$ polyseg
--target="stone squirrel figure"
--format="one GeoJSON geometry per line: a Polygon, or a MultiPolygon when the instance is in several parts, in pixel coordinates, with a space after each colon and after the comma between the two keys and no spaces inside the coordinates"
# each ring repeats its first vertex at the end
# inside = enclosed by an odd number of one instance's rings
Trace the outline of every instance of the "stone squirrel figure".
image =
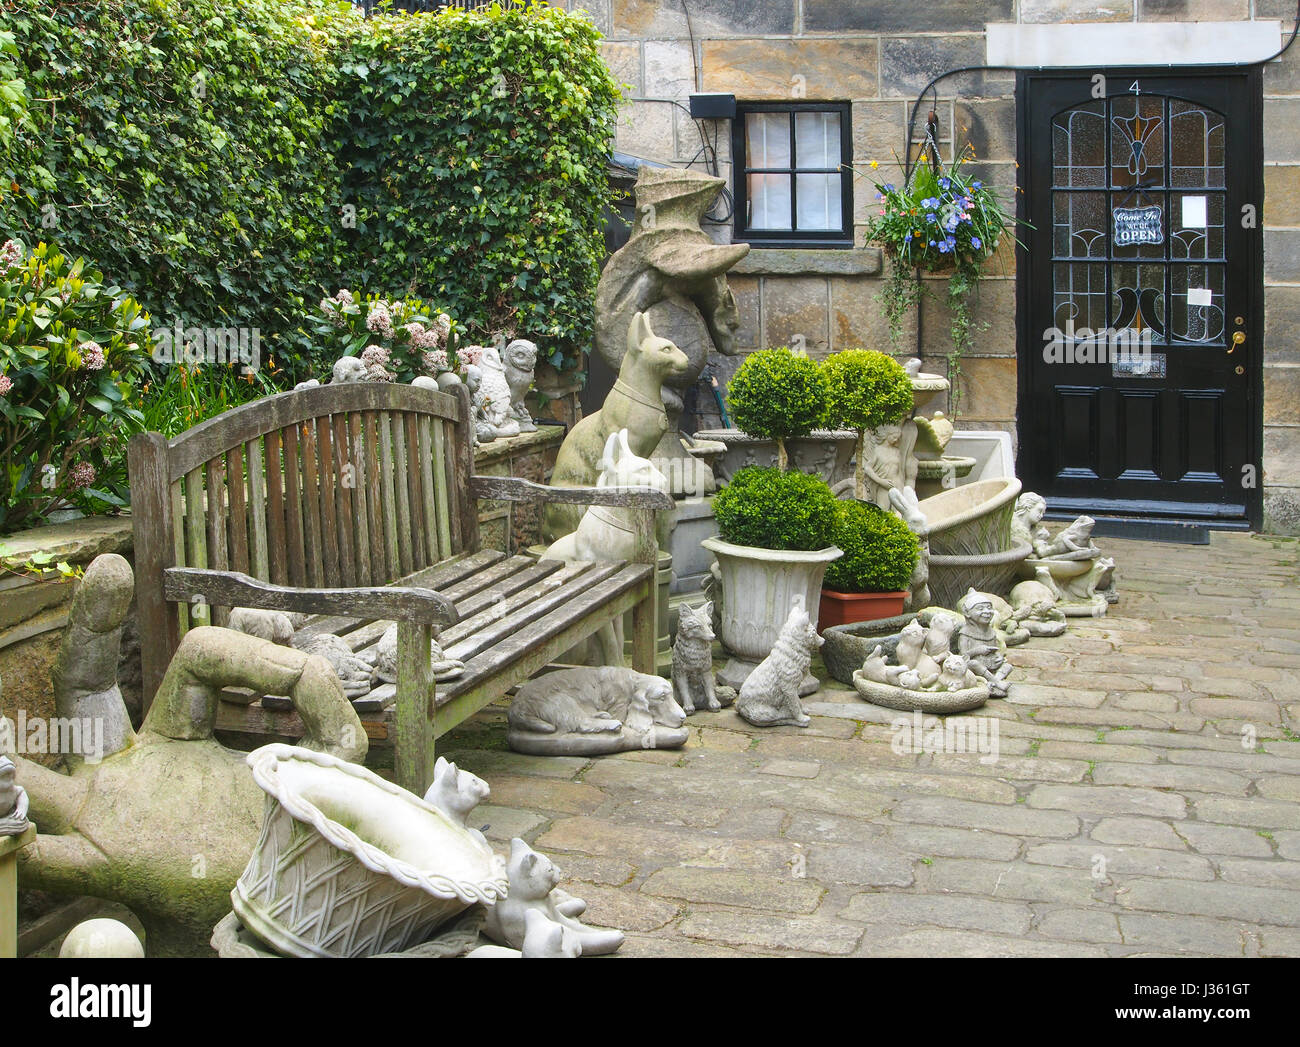
{"type": "Polygon", "coordinates": [[[537,427],[533,422],[525,404],[525,398],[533,382],[538,352],[537,344],[525,339],[514,339],[505,346],[503,362],[511,399],[511,415],[518,425],[520,432],[537,432],[537,427]]]}
{"type": "Polygon", "coordinates": [[[693,609],[684,603],[680,608],[678,629],[673,646],[672,683],[678,702],[688,715],[698,708],[713,711],[722,708],[723,702],[718,694],[712,667],[712,642],[715,636],[711,623],[713,610],[711,602],[707,602],[698,609],[693,609]]]}
{"type": "Polygon", "coordinates": [[[812,653],[824,642],[811,622],[808,612],[797,605],[791,611],[772,651],[750,674],[742,684],[736,704],[737,710],[744,719],[757,726],[789,725],[806,727],[812,720],[804,711],[799,696],[800,685],[809,668],[812,653]]]}
{"type": "Polygon", "coordinates": [[[508,712],[507,742],[514,751],[540,755],[596,755],[638,748],[675,748],[684,744],[689,733],[684,726],[686,715],[674,698],[670,682],[626,668],[606,666],[560,670],[530,681],[518,689],[508,712]]]}
{"type": "Polygon", "coordinates": [[[424,797],[425,802],[440,809],[481,841],[487,843],[482,832],[466,824],[469,814],[490,795],[489,783],[469,772],[458,769],[456,763],[447,761],[444,757],[438,757],[435,766],[434,779],[424,797]]]}
{"type": "Polygon", "coordinates": [[[533,850],[519,837],[512,839],[508,870],[508,896],[489,908],[484,926],[484,934],[500,944],[521,949],[526,938],[528,913],[534,912],[568,930],[579,943],[583,954],[600,955],[614,952],[624,943],[625,937],[621,931],[588,927],[575,917],[587,908],[581,899],[566,897],[560,902],[553,894],[560,880],[560,872],[548,857],[533,850]]]}

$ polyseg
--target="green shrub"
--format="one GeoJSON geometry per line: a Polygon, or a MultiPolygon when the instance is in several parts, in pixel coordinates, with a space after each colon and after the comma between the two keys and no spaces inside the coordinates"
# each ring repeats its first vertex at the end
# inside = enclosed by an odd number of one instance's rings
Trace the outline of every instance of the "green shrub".
{"type": "Polygon", "coordinates": [[[92,513],[125,504],[124,451],[128,435],[142,427],[142,416],[129,400],[149,358],[149,316],[121,288],[109,284],[81,258],[71,262],[55,248],[42,242],[27,255],[11,240],[0,249],[0,464],[0,532],[33,525],[52,510],[68,504],[92,513]]]}
{"type": "Polygon", "coordinates": [[[918,539],[899,518],[873,504],[854,500],[843,500],[836,503],[832,535],[833,544],[843,551],[843,555],[828,566],[824,582],[826,588],[848,593],[895,592],[907,589],[919,555],[918,539]]]}
{"type": "Polygon", "coordinates": [[[751,466],[738,470],[727,485],[714,497],[714,511],[721,539],[733,544],[780,550],[819,550],[831,546],[836,501],[828,485],[821,477],[771,468],[751,466]]]}
{"type": "Polygon", "coordinates": [[[821,370],[814,361],[785,347],[756,351],[748,355],[731,380],[727,395],[727,405],[738,428],[756,437],[777,440],[780,468],[784,470],[787,462],[784,440],[804,435],[823,424],[826,416],[826,385],[821,370]]]}
{"type": "Polygon", "coordinates": [[[823,362],[822,369],[826,385],[827,413],[830,426],[862,430],[868,430],[903,420],[913,407],[913,393],[911,380],[904,368],[890,356],[876,350],[854,349],[836,353],[823,362]]]}
{"type": "Polygon", "coordinates": [[[612,195],[606,170],[619,93],[598,50],[599,35],[587,19],[539,4],[525,9],[382,14],[366,20],[355,7],[331,0],[4,0],[0,55],[0,239],[56,237],[65,250],[92,258],[164,325],[258,329],[264,358],[279,360],[286,384],[315,372],[311,315],[318,300],[342,287],[377,287],[433,299],[478,338],[501,332],[533,339],[553,367],[576,369],[590,340],[594,292],[604,251],[601,214],[612,195]]]}

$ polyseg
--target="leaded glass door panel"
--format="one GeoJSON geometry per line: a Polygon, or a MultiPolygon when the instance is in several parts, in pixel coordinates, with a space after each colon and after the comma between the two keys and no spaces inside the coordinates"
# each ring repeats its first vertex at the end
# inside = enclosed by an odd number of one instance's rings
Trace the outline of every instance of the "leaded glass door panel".
{"type": "Polygon", "coordinates": [[[1019,86],[1022,214],[1035,228],[1025,231],[1019,266],[1019,464],[1025,485],[1045,495],[1053,508],[1245,522],[1257,508],[1260,271],[1257,217],[1242,210],[1260,203],[1258,79],[1252,71],[1198,70],[1194,75],[1148,76],[1141,70],[1103,70],[1104,82],[1078,72],[1021,74],[1019,86]]]}

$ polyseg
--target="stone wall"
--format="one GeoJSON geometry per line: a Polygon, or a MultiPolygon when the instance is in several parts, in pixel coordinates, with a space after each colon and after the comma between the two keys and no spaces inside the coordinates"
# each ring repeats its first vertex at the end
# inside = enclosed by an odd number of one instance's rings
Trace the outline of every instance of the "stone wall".
{"type": "MultiPolygon", "coordinates": [[[[895,157],[903,154],[908,108],[930,77],[952,68],[986,63],[986,24],[1280,20],[1289,32],[1296,5],[1287,0],[925,0],[614,0],[567,0],[566,6],[585,8],[607,38],[601,48],[615,76],[630,86],[625,106],[614,143],[617,150],[661,162],[690,164],[700,151],[700,132],[687,113],[662,98],[685,104],[694,90],[731,92],[746,101],[804,98],[852,102],[855,249],[802,252],[754,250],[731,281],[743,313],[742,349],[787,344],[800,334],[814,357],[851,346],[888,348],[887,329],[875,299],[882,276],[879,255],[863,247],[863,233],[874,199],[873,180],[896,180],[895,157]]],[[[1261,210],[1265,249],[1264,472],[1266,529],[1300,534],[1300,358],[1293,333],[1300,322],[1300,44],[1266,70],[1264,114],[1266,204],[1261,210]]],[[[975,319],[989,323],[962,364],[961,417],[966,428],[1016,430],[1015,258],[1006,241],[979,292],[975,319]]],[[[938,85],[937,106],[946,158],[954,143],[972,142],[986,183],[1010,187],[1016,182],[1014,75],[977,71],[947,78],[938,85]]],[[[949,316],[943,302],[927,301],[903,335],[898,355],[923,355],[928,370],[943,370],[949,316]]],[[[717,137],[719,174],[731,180],[730,122],[705,122],[708,138],[717,137]]],[[[717,360],[720,380],[730,376],[739,360],[717,360]]],[[[730,239],[730,223],[710,227],[717,240],[730,239]]]]}

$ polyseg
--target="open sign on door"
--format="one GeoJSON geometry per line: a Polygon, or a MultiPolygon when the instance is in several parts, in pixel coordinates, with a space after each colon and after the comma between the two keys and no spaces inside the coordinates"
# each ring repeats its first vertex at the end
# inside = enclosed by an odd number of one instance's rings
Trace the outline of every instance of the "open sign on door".
{"type": "Polygon", "coordinates": [[[1162,244],[1163,238],[1162,209],[1154,205],[1140,208],[1113,208],[1113,243],[1116,248],[1144,244],[1162,244]]]}

